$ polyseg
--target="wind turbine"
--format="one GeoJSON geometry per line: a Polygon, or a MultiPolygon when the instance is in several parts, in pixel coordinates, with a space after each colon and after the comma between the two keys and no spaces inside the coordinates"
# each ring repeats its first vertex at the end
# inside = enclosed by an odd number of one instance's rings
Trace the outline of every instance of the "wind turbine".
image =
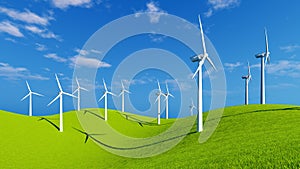
{"type": "Polygon", "coordinates": [[[22,101],[28,97],[29,97],[29,116],[32,116],[32,95],[42,96],[44,96],[38,93],[34,92],[32,92],[32,91],[27,81],[26,80],[27,87],[29,91],[29,93],[20,100],[22,101]]]}
{"type": "Polygon", "coordinates": [[[245,105],[248,105],[248,86],[249,82],[251,79],[252,78],[251,75],[249,61],[248,63],[248,75],[244,76],[242,76],[242,79],[245,79],[245,105]]]}
{"type": "Polygon", "coordinates": [[[105,118],[104,118],[106,122],[107,120],[107,94],[109,94],[115,96],[117,96],[115,94],[109,91],[108,90],[105,82],[103,78],[103,82],[105,90],[104,94],[102,96],[98,101],[98,102],[102,100],[104,97],[105,101],[105,118]]]}
{"type": "Polygon", "coordinates": [[[130,94],[131,92],[130,91],[125,89],[123,82],[121,80],[122,89],[120,94],[118,95],[121,96],[122,96],[122,112],[126,111],[125,110],[125,97],[124,99],[125,93],[126,93],[130,94]]]}
{"type": "Polygon", "coordinates": [[[163,94],[164,95],[164,93],[162,93],[160,86],[159,81],[157,81],[158,85],[158,92],[156,93],[157,97],[156,101],[155,99],[155,104],[157,101],[158,105],[158,112],[157,117],[158,121],[157,122],[159,126],[160,124],[160,113],[161,115],[160,108],[160,98],[163,94]]]}
{"type": "Polygon", "coordinates": [[[194,79],[198,72],[198,106],[197,131],[199,132],[203,131],[203,117],[202,110],[203,112],[202,99],[202,67],[206,59],[210,63],[212,67],[216,70],[216,68],[212,61],[208,56],[208,54],[206,50],[206,47],[204,39],[204,35],[203,31],[202,26],[200,15],[198,15],[199,23],[200,27],[200,31],[202,40],[203,54],[201,54],[194,56],[190,58],[192,62],[197,62],[199,63],[198,67],[196,71],[192,77],[194,79]]]}
{"type": "Polygon", "coordinates": [[[74,95],[77,91],[77,100],[78,98],[77,103],[77,110],[80,111],[81,110],[80,105],[80,104],[81,98],[80,100],[81,96],[80,98],[81,94],[80,96],[80,90],[88,91],[88,90],[80,86],[79,82],[78,81],[77,76],[76,78],[77,88],[72,94],[74,95]]]}
{"type": "Polygon", "coordinates": [[[166,119],[168,119],[168,102],[169,96],[173,97],[174,99],[174,97],[169,91],[167,83],[166,84],[166,88],[167,92],[165,93],[165,97],[166,111],[166,119]]]}
{"type": "Polygon", "coordinates": [[[261,90],[260,97],[261,95],[260,102],[261,104],[265,104],[265,70],[264,72],[266,62],[269,63],[270,63],[270,56],[269,56],[270,54],[268,44],[268,39],[267,30],[265,27],[265,39],[266,51],[262,53],[258,54],[255,55],[256,58],[261,58],[261,90]]]}
{"type": "Polygon", "coordinates": [[[193,117],[193,110],[197,108],[196,107],[193,102],[193,99],[191,99],[191,105],[189,106],[190,110],[191,117],[192,115],[193,117]]]}
{"type": "Polygon", "coordinates": [[[63,95],[71,96],[72,97],[77,98],[77,97],[71,94],[67,93],[63,91],[60,83],[58,78],[56,74],[55,75],[56,79],[59,89],[60,90],[58,94],[47,106],[49,106],[58,99],[59,99],[60,103],[60,124],[59,131],[62,132],[63,132],[63,95]]]}

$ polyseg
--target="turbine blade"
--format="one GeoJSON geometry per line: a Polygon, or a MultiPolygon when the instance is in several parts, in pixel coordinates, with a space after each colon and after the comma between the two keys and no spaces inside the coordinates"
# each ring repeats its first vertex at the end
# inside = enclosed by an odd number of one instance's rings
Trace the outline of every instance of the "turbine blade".
{"type": "Polygon", "coordinates": [[[28,94],[21,99],[21,101],[22,101],[27,98],[30,94],[31,93],[28,94]]]}
{"type": "Polygon", "coordinates": [[[29,91],[30,93],[31,91],[30,87],[27,81],[26,82],[27,87],[29,91]]]}
{"type": "Polygon", "coordinates": [[[78,88],[75,90],[74,90],[72,94],[74,94],[80,89],[78,88]]]}
{"type": "Polygon", "coordinates": [[[206,50],[206,48],[205,43],[203,30],[202,25],[201,18],[199,14],[198,17],[199,23],[201,36],[202,42],[202,44],[204,55],[207,53],[206,50]]]}
{"type": "Polygon", "coordinates": [[[57,76],[57,74],[55,74],[56,79],[58,86],[60,90],[61,92],[62,90],[62,89],[61,85],[57,76]]]}
{"type": "Polygon", "coordinates": [[[60,94],[56,96],[47,106],[49,106],[59,98],[61,94],[60,94]]]}
{"type": "Polygon", "coordinates": [[[71,97],[76,98],[77,98],[77,97],[69,93],[63,92],[61,93],[71,97]]]}
{"type": "Polygon", "coordinates": [[[170,93],[169,92],[169,96],[174,97],[172,98],[176,98],[170,93]]]}
{"type": "Polygon", "coordinates": [[[155,104],[157,102],[161,95],[159,94],[155,101],[155,104]]]}
{"type": "Polygon", "coordinates": [[[157,80],[159,92],[161,92],[160,84],[158,80],[157,80]]]}
{"type": "Polygon", "coordinates": [[[123,90],[125,90],[125,88],[123,82],[121,80],[121,85],[123,90]]]}
{"type": "Polygon", "coordinates": [[[120,97],[123,93],[124,95],[124,90],[122,90],[120,94],[117,96],[120,97]]]}
{"type": "Polygon", "coordinates": [[[248,63],[248,76],[251,76],[251,72],[249,62],[248,63]]]}
{"type": "Polygon", "coordinates": [[[106,93],[114,96],[117,96],[115,94],[111,92],[108,92],[106,93]]]}
{"type": "Polygon", "coordinates": [[[169,93],[169,91],[167,81],[166,83],[166,88],[168,95],[169,93]]]}
{"type": "Polygon", "coordinates": [[[32,92],[32,94],[43,97],[44,95],[34,92],[32,92]]]}
{"type": "Polygon", "coordinates": [[[85,90],[83,91],[88,91],[86,88],[80,87],[80,89],[85,90]]]}
{"type": "Polygon", "coordinates": [[[125,89],[124,92],[129,93],[127,94],[131,94],[131,92],[130,91],[125,89]]]}
{"type": "Polygon", "coordinates": [[[201,67],[200,66],[202,65],[199,65],[197,69],[193,75],[192,78],[193,80],[199,71],[201,67]]]}
{"type": "Polygon", "coordinates": [[[265,39],[266,51],[267,57],[269,53],[269,49],[268,40],[267,29],[265,27],[265,39]]]}
{"type": "Polygon", "coordinates": [[[77,78],[76,76],[76,80],[75,78],[78,88],[80,88],[80,86],[77,78]]]}
{"type": "Polygon", "coordinates": [[[103,78],[103,82],[105,90],[106,91],[108,91],[107,88],[106,84],[104,79],[103,78]]]}
{"type": "Polygon", "coordinates": [[[214,64],[211,59],[207,56],[206,58],[211,65],[214,69],[215,70],[217,70],[214,64]]]}
{"type": "Polygon", "coordinates": [[[105,92],[102,96],[98,101],[98,102],[102,100],[106,95],[108,93],[105,92]]]}

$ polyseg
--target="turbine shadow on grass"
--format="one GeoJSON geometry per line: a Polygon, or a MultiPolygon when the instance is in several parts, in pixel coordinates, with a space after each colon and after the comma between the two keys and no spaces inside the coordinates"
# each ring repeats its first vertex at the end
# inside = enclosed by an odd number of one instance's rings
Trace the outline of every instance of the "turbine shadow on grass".
{"type": "Polygon", "coordinates": [[[162,143],[174,140],[175,139],[177,139],[181,137],[185,137],[185,136],[194,134],[198,133],[197,131],[189,132],[189,133],[176,136],[163,140],[156,142],[139,146],[133,147],[117,147],[106,144],[97,139],[92,136],[93,135],[104,135],[102,134],[90,134],[86,132],[80,130],[73,127],[73,129],[74,129],[79,132],[86,135],[85,143],[87,142],[88,138],[90,138],[96,142],[108,148],[109,148],[117,150],[131,150],[143,148],[148,147],[162,143]]]}
{"type": "Polygon", "coordinates": [[[43,117],[39,117],[41,118],[37,121],[41,121],[44,120],[50,124],[54,127],[59,131],[61,129],[59,127],[47,118],[43,117]]]}
{"type": "Polygon", "coordinates": [[[97,114],[94,112],[88,110],[84,110],[84,114],[88,113],[93,115],[97,117],[98,118],[103,119],[101,120],[105,120],[104,117],[103,117],[98,114],[97,114]]]}

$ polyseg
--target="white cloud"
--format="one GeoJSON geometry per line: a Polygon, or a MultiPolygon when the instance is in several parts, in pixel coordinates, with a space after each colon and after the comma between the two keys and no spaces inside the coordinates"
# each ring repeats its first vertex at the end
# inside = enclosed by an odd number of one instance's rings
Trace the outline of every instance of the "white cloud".
{"type": "Polygon", "coordinates": [[[236,7],[240,5],[240,0],[208,0],[209,7],[210,6],[211,6],[205,14],[206,17],[208,17],[212,16],[215,11],[220,10],[232,8],[236,7]]]}
{"type": "Polygon", "coordinates": [[[300,62],[298,61],[282,60],[277,62],[276,62],[266,66],[266,69],[267,73],[275,75],[280,76],[296,77],[300,77],[300,62]]]}
{"type": "Polygon", "coordinates": [[[70,59],[71,63],[70,64],[71,67],[74,67],[76,63],[76,66],[81,66],[91,68],[106,68],[111,67],[111,65],[105,62],[103,62],[97,59],[93,58],[87,58],[83,56],[78,55],[76,56],[75,56],[71,58],[70,59]]]}
{"type": "Polygon", "coordinates": [[[300,45],[294,44],[295,45],[291,45],[280,47],[280,50],[283,50],[285,52],[292,52],[298,49],[300,49],[300,45]]]}
{"type": "Polygon", "coordinates": [[[36,46],[36,50],[40,51],[44,51],[48,49],[47,48],[46,46],[42,44],[37,43],[35,44],[36,46]]]}
{"type": "Polygon", "coordinates": [[[4,39],[13,43],[17,43],[18,42],[14,39],[10,38],[6,38],[4,39]]]}
{"type": "Polygon", "coordinates": [[[48,16],[44,17],[38,15],[26,9],[25,12],[20,12],[16,10],[2,7],[0,7],[0,13],[4,13],[5,14],[11,18],[15,20],[17,20],[28,23],[33,24],[44,25],[44,26],[49,24],[49,20],[53,19],[53,18],[48,16]]]}
{"type": "Polygon", "coordinates": [[[24,37],[24,35],[20,32],[19,28],[13,25],[9,22],[8,21],[4,21],[0,23],[0,32],[4,32],[16,37],[24,37]]]}
{"type": "Polygon", "coordinates": [[[26,28],[25,29],[42,37],[42,38],[51,39],[61,40],[59,36],[54,34],[54,33],[49,31],[46,29],[42,29],[36,26],[28,25],[24,27],[26,28]]]}
{"type": "Polygon", "coordinates": [[[97,54],[102,54],[102,52],[98,50],[92,49],[91,52],[97,54]]]}
{"type": "Polygon", "coordinates": [[[235,62],[237,63],[225,63],[224,66],[231,72],[235,69],[243,65],[239,62],[235,62]]]}
{"type": "Polygon", "coordinates": [[[92,6],[92,0],[52,0],[53,5],[58,8],[63,9],[65,9],[69,7],[70,6],[75,6],[86,7],[88,8],[92,6]]]}
{"type": "Polygon", "coordinates": [[[152,42],[154,42],[158,43],[163,42],[166,37],[166,36],[158,34],[152,33],[154,34],[149,34],[149,38],[150,38],[152,42]]]}
{"type": "Polygon", "coordinates": [[[5,77],[5,78],[10,80],[25,79],[29,79],[44,80],[48,80],[49,78],[44,77],[40,75],[32,75],[28,69],[23,67],[16,67],[10,66],[10,65],[6,63],[1,63],[0,61],[0,77],[5,77]]]}
{"type": "Polygon", "coordinates": [[[51,59],[57,62],[67,62],[67,59],[63,58],[64,57],[60,57],[56,54],[54,53],[50,53],[43,56],[46,58],[51,59]]]}
{"type": "Polygon", "coordinates": [[[159,8],[159,7],[158,3],[152,1],[146,4],[147,8],[145,11],[141,11],[135,12],[135,17],[139,17],[141,13],[146,12],[150,19],[150,23],[158,23],[160,19],[161,16],[167,14],[167,12],[166,12],[159,8]]]}

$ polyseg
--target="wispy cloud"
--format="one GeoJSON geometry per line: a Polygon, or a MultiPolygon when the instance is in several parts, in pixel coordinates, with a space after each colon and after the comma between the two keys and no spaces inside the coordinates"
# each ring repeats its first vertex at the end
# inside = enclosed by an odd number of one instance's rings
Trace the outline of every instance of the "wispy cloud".
{"type": "Polygon", "coordinates": [[[288,53],[290,52],[293,52],[298,49],[300,49],[300,45],[294,44],[292,45],[284,46],[280,47],[280,50],[284,50],[283,51],[288,53]]]}
{"type": "Polygon", "coordinates": [[[42,25],[44,26],[49,24],[49,20],[53,19],[52,17],[48,16],[40,16],[34,13],[29,10],[26,9],[24,12],[21,12],[14,9],[4,8],[6,7],[0,7],[0,13],[4,13],[5,14],[11,18],[15,20],[18,20],[23,22],[33,24],[42,25]]]}
{"type": "Polygon", "coordinates": [[[152,2],[147,3],[146,5],[147,9],[145,10],[143,10],[135,12],[135,17],[139,17],[141,13],[142,13],[146,12],[148,15],[150,19],[150,23],[158,23],[160,19],[161,16],[167,14],[167,12],[161,9],[160,8],[158,3],[156,2],[150,1],[152,2]]]}
{"type": "Polygon", "coordinates": [[[83,7],[90,8],[92,5],[92,0],[52,0],[53,5],[56,7],[61,9],[65,9],[71,6],[78,7],[83,7]]]}
{"type": "Polygon", "coordinates": [[[212,16],[214,12],[219,10],[228,9],[236,7],[240,5],[240,0],[208,0],[208,4],[210,7],[206,13],[205,14],[206,17],[208,17],[212,16]]]}
{"type": "Polygon", "coordinates": [[[0,61],[0,77],[3,77],[10,80],[27,79],[45,80],[48,80],[49,78],[41,76],[42,75],[35,75],[31,74],[31,73],[27,68],[21,67],[16,67],[10,66],[10,65],[6,63],[1,63],[0,61]]]}
{"type": "Polygon", "coordinates": [[[24,37],[24,35],[20,32],[19,28],[12,24],[8,21],[4,21],[0,23],[0,32],[4,32],[16,37],[24,37]]]}
{"type": "Polygon", "coordinates": [[[298,61],[282,60],[277,62],[276,62],[266,66],[266,69],[267,73],[272,74],[278,76],[284,76],[296,78],[296,77],[300,77],[300,62],[298,61]]]}
{"type": "Polygon", "coordinates": [[[154,42],[158,43],[163,42],[166,37],[166,36],[158,34],[152,33],[154,34],[149,34],[149,38],[150,38],[152,42],[154,42]]]}
{"type": "Polygon", "coordinates": [[[57,62],[67,62],[67,59],[64,58],[57,55],[58,54],[52,53],[50,53],[43,56],[46,58],[51,59],[57,62]]]}
{"type": "Polygon", "coordinates": [[[243,65],[241,64],[243,63],[237,62],[235,63],[226,63],[224,64],[225,68],[231,72],[235,69],[243,65]]]}
{"type": "Polygon", "coordinates": [[[36,50],[39,51],[43,51],[47,50],[47,47],[44,45],[39,43],[35,43],[36,47],[36,50]]]}
{"type": "Polygon", "coordinates": [[[36,26],[28,25],[24,27],[26,28],[25,29],[42,37],[42,38],[51,39],[55,39],[60,41],[61,40],[60,37],[52,32],[50,32],[50,31],[46,29],[42,29],[36,26]]]}
{"type": "Polygon", "coordinates": [[[70,59],[71,63],[70,61],[70,66],[73,67],[76,65],[77,66],[79,66],[91,68],[106,68],[111,67],[111,65],[105,62],[103,62],[97,59],[93,58],[89,58],[82,56],[78,55],[76,56],[75,56],[71,58],[70,59]]]}

